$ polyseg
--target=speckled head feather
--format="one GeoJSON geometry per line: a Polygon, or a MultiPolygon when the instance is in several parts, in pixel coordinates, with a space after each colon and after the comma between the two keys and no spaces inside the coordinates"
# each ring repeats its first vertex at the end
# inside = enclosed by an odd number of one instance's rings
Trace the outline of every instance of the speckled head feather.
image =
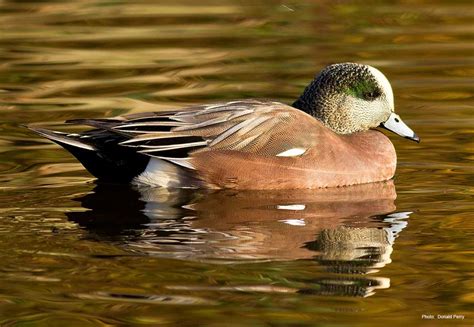
{"type": "Polygon", "coordinates": [[[394,104],[392,88],[386,77],[378,70],[371,66],[353,63],[342,63],[329,66],[322,70],[307,87],[293,106],[307,112],[321,121],[329,128],[339,134],[348,134],[377,127],[388,118],[394,110],[394,104]]]}

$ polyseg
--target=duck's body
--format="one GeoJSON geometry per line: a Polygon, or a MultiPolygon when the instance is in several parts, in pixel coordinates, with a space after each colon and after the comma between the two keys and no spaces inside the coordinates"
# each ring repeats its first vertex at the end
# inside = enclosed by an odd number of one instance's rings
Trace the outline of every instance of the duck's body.
{"type": "MultiPolygon", "coordinates": [[[[338,135],[327,128],[320,122],[303,112],[283,104],[274,102],[260,102],[255,111],[264,110],[274,114],[268,122],[272,131],[270,138],[265,135],[266,126],[261,126],[259,137],[264,140],[255,139],[255,143],[238,150],[235,146],[218,149],[209,148],[191,154],[191,162],[202,180],[206,181],[206,187],[246,189],[287,189],[332,187],[372,182],[390,179],[394,174],[396,166],[396,155],[394,147],[386,136],[377,131],[369,131],[347,135],[338,135]]],[[[234,139],[246,139],[245,136],[235,135],[234,139]]],[[[254,131],[250,131],[248,137],[253,138],[254,131]]]]}
{"type": "MultiPolygon", "coordinates": [[[[99,180],[111,182],[130,182],[141,185],[168,187],[258,189],[287,189],[333,187],[381,181],[393,178],[396,166],[396,153],[390,140],[379,131],[362,129],[354,132],[339,132],[337,128],[354,128],[354,121],[346,126],[340,122],[330,123],[334,118],[328,115],[329,122],[309,114],[307,99],[301,98],[294,104],[300,109],[277,102],[258,100],[244,100],[198,106],[163,112],[144,113],[108,119],[81,119],[67,122],[92,126],[93,130],[77,134],[67,134],[29,126],[32,130],[56,142],[71,152],[99,180]]],[[[378,123],[389,122],[391,118],[400,121],[389,112],[378,123]]],[[[340,115],[350,121],[350,112],[340,115]]],[[[415,139],[416,135],[410,130],[413,135],[404,135],[415,139]]],[[[335,105],[343,106],[340,101],[335,105]]]]}

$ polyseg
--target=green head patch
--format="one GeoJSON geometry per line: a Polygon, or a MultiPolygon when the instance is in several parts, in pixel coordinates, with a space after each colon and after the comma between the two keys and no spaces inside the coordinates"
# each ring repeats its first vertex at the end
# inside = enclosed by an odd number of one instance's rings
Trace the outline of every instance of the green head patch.
{"type": "Polygon", "coordinates": [[[375,82],[370,80],[364,80],[362,81],[358,81],[352,84],[345,89],[345,93],[354,97],[369,101],[375,99],[381,95],[381,91],[375,82]]]}

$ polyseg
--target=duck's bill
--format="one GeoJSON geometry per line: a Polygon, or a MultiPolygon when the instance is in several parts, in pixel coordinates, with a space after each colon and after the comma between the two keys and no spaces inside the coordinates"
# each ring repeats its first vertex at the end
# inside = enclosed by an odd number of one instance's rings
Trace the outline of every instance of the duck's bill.
{"type": "Polygon", "coordinates": [[[391,113],[391,114],[387,121],[383,122],[380,126],[403,137],[414,141],[419,143],[420,139],[417,134],[406,125],[397,114],[393,113],[391,113]]]}

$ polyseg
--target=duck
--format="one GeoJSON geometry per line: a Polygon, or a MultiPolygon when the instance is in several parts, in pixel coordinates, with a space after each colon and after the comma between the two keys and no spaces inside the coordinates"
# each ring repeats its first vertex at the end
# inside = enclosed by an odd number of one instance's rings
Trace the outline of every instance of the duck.
{"type": "Polygon", "coordinates": [[[291,106],[277,101],[262,99],[248,99],[195,105],[183,108],[125,115],[107,119],[74,119],[66,121],[64,125],[84,125],[90,128],[77,134],[47,129],[35,124],[26,125],[29,129],[65,148],[101,183],[130,183],[137,186],[175,188],[229,189],[246,190],[311,189],[347,186],[391,180],[395,173],[397,162],[396,152],[390,140],[379,128],[388,130],[405,138],[419,142],[417,134],[405,124],[395,110],[392,87],[385,75],[377,68],[364,64],[346,62],[329,65],[319,72],[291,106]]]}

